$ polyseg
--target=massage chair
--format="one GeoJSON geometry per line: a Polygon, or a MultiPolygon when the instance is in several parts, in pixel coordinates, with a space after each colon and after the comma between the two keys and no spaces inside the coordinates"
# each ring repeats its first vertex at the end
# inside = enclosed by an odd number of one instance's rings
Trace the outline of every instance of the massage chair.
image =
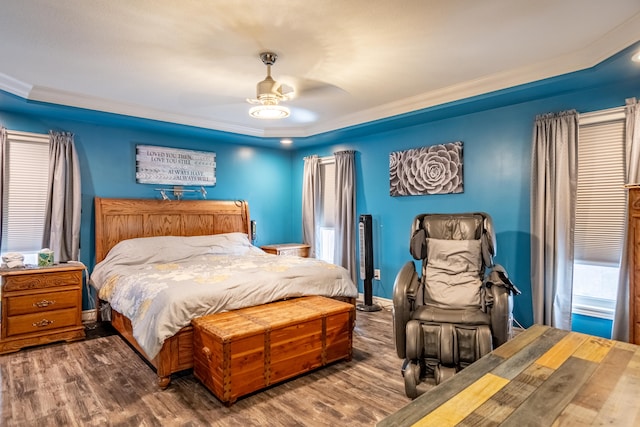
{"type": "Polygon", "coordinates": [[[492,262],[496,252],[496,240],[491,217],[485,213],[463,213],[459,214],[423,214],[416,216],[411,227],[410,252],[414,259],[421,262],[420,271],[416,271],[415,261],[408,261],[402,268],[395,279],[393,295],[393,325],[397,355],[404,360],[402,369],[406,395],[411,398],[417,397],[417,385],[427,377],[433,376],[437,384],[469,365],[509,339],[512,332],[513,295],[520,293],[509,279],[503,267],[492,262]]]}

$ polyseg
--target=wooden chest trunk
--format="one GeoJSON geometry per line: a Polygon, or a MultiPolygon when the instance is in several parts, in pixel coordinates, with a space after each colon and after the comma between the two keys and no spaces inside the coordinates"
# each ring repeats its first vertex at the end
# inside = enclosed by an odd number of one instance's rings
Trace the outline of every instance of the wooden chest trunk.
{"type": "Polygon", "coordinates": [[[194,375],[223,402],[230,405],[239,397],[338,360],[343,359],[350,360],[352,356],[352,331],[355,319],[354,305],[324,297],[312,296],[298,298],[201,317],[192,321],[194,328],[194,375]]]}

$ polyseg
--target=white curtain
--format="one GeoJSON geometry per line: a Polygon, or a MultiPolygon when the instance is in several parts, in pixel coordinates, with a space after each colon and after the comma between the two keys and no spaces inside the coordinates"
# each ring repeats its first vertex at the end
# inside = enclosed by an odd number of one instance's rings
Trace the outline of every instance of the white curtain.
{"type": "Polygon", "coordinates": [[[321,184],[320,161],[317,155],[313,155],[304,158],[302,207],[303,242],[310,245],[310,257],[315,257],[319,250],[318,230],[316,226],[316,221],[321,217],[321,184]]]}
{"type": "Polygon", "coordinates": [[[3,220],[2,222],[3,215],[5,178],[5,157],[7,142],[7,129],[0,125],[0,251],[1,249],[1,244],[2,228],[3,220]]]}
{"type": "Polygon", "coordinates": [[[355,193],[355,151],[348,150],[334,153],[336,169],[335,184],[335,193],[336,197],[335,208],[335,228],[334,255],[335,263],[346,268],[350,273],[352,279],[356,284],[356,272],[355,249],[356,234],[355,231],[356,224],[355,193]]]}
{"type": "Polygon", "coordinates": [[[531,279],[534,322],[569,330],[571,329],[571,316],[575,218],[577,171],[578,113],[573,110],[567,112],[547,114],[536,117],[533,136],[532,159],[531,224],[531,279]]]}
{"type": "Polygon", "coordinates": [[[43,238],[43,247],[49,248],[54,251],[54,262],[76,261],[79,259],[80,239],[81,195],[80,171],[79,164],[73,141],[73,133],[56,132],[50,131],[50,140],[49,186],[43,238]]]}
{"type": "MultiPolygon", "coordinates": [[[[625,118],[626,122],[625,131],[625,160],[626,182],[629,184],[638,184],[640,180],[640,108],[638,103],[635,98],[626,99],[625,118]]],[[[627,243],[623,244],[619,273],[618,288],[615,312],[612,330],[612,338],[616,340],[625,341],[629,341],[629,272],[627,243]]],[[[625,216],[625,225],[624,236],[627,236],[627,231],[628,222],[625,216]]]]}

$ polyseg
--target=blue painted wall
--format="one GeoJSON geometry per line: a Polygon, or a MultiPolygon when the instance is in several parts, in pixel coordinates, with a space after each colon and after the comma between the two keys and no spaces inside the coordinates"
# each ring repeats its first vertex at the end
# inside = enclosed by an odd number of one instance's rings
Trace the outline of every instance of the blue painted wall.
{"type": "MultiPolygon", "coordinates": [[[[251,218],[257,221],[258,226],[256,244],[260,245],[291,240],[291,152],[282,150],[220,142],[229,135],[218,136],[213,131],[209,137],[192,135],[185,128],[181,133],[152,131],[145,126],[127,126],[92,124],[63,118],[7,112],[0,109],[0,124],[11,130],[46,133],[51,129],[74,132],[75,144],[81,166],[82,190],[81,243],[81,261],[91,268],[95,263],[94,218],[93,197],[150,198],[160,198],[159,192],[153,190],[159,185],[137,184],[135,180],[135,144],[155,145],[216,152],[216,186],[207,188],[207,199],[239,199],[248,200],[251,218]]],[[[89,300],[85,294],[83,307],[89,308],[89,300]]],[[[185,198],[198,198],[199,194],[185,195],[185,198]]]]}
{"type": "Polygon", "coordinates": [[[610,339],[612,335],[612,320],[598,318],[577,314],[572,314],[572,330],[574,331],[610,339]]]}

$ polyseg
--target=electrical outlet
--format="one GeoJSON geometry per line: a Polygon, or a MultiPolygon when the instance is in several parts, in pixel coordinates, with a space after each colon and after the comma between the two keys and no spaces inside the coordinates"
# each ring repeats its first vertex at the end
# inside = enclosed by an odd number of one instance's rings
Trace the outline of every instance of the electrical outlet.
{"type": "Polygon", "coordinates": [[[381,280],[381,276],[380,269],[374,269],[374,280],[381,280]]]}

